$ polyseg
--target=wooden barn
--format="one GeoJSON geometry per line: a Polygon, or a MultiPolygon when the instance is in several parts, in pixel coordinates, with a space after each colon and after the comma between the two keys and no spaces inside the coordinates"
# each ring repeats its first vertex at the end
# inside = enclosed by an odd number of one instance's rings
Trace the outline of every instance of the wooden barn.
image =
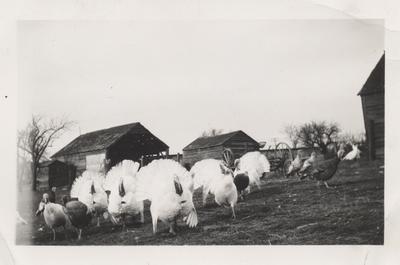
{"type": "Polygon", "coordinates": [[[75,171],[76,171],[75,167],[62,162],[57,160],[49,160],[51,161],[46,161],[39,164],[39,168],[37,178],[37,190],[48,190],[52,187],[69,187],[72,183],[75,177],[75,171]]]}
{"type": "Polygon", "coordinates": [[[222,159],[222,154],[225,149],[230,149],[233,153],[235,159],[240,157],[245,153],[251,151],[259,150],[260,147],[258,142],[252,138],[242,131],[241,130],[232,132],[215,136],[207,137],[200,137],[195,140],[183,149],[183,153],[182,164],[187,167],[191,167],[196,162],[207,158],[222,159]]]}
{"type": "Polygon", "coordinates": [[[169,147],[138,122],[92,132],[81,135],[75,139],[66,146],[52,156],[52,158],[76,166],[78,175],[87,169],[96,170],[107,172],[111,167],[125,159],[140,161],[146,164],[155,158],[168,155],[169,151],[169,147]]]}
{"type": "Polygon", "coordinates": [[[384,135],[385,125],[384,113],[385,107],[384,101],[385,93],[385,56],[384,53],[373,70],[358,94],[361,98],[363,111],[364,121],[368,146],[368,155],[370,160],[379,159],[384,159],[384,147],[385,133],[384,135]]]}

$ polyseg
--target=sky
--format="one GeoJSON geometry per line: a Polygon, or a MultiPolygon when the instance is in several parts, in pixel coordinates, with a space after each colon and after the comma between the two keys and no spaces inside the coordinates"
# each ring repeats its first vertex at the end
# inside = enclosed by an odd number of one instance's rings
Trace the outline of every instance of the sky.
{"type": "Polygon", "coordinates": [[[213,128],[221,129],[225,131],[242,130],[258,141],[267,141],[267,146],[275,138],[286,142],[283,127],[288,124],[299,124],[313,120],[338,121],[343,131],[357,133],[364,131],[361,101],[357,94],[383,53],[384,41],[384,30],[377,22],[349,20],[174,20],[102,21],[22,21],[18,23],[18,126],[23,129],[32,114],[40,114],[47,117],[65,116],[76,122],[76,126],[61,136],[49,150],[49,155],[57,151],[80,134],[133,122],[140,122],[169,146],[172,153],[179,152],[204,131],[213,128]]]}

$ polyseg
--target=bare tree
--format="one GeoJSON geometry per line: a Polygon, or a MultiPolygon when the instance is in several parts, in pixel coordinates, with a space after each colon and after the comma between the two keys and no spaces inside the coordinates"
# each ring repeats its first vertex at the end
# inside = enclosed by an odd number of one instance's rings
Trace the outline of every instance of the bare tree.
{"type": "Polygon", "coordinates": [[[201,135],[201,137],[208,137],[215,136],[219,135],[223,133],[223,130],[221,129],[217,129],[213,128],[207,131],[204,131],[201,135]]]}
{"type": "Polygon", "coordinates": [[[319,147],[324,155],[327,151],[327,146],[332,143],[335,142],[340,131],[339,125],[336,123],[329,123],[329,124],[325,121],[312,121],[299,126],[297,134],[300,143],[307,147],[319,147]]]}
{"type": "Polygon", "coordinates": [[[356,133],[346,132],[339,135],[338,134],[338,139],[339,141],[347,144],[348,143],[362,145],[364,144],[366,140],[366,136],[365,133],[356,133]]]}
{"type": "Polygon", "coordinates": [[[39,164],[41,160],[45,157],[47,148],[52,146],[53,142],[61,136],[63,132],[71,127],[74,123],[64,118],[56,119],[50,119],[46,120],[42,117],[38,115],[33,115],[31,121],[24,130],[18,132],[18,150],[18,155],[21,156],[20,151],[26,152],[29,156],[31,160],[32,185],[32,189],[36,191],[37,177],[39,164]]]}
{"type": "Polygon", "coordinates": [[[285,133],[289,140],[293,148],[295,148],[298,146],[299,140],[298,134],[299,128],[295,125],[293,124],[289,124],[284,127],[283,132],[285,133]]]}

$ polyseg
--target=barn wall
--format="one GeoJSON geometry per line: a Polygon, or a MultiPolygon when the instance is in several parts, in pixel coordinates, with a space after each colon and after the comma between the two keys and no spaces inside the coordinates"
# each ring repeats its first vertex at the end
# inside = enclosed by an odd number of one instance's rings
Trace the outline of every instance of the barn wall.
{"type": "Polygon", "coordinates": [[[217,147],[213,147],[198,149],[183,151],[183,155],[182,162],[183,165],[188,164],[191,166],[198,161],[209,158],[220,159],[222,159],[222,153],[225,147],[221,146],[215,146],[217,147]]]}
{"type": "Polygon", "coordinates": [[[82,174],[86,169],[86,156],[90,155],[101,154],[106,152],[104,151],[92,151],[94,152],[90,152],[75,154],[68,155],[57,157],[54,158],[68,164],[70,164],[75,166],[76,168],[76,176],[78,176],[82,174]]]}
{"type": "Polygon", "coordinates": [[[105,152],[97,154],[87,154],[86,157],[86,168],[87,170],[98,171],[103,171],[104,169],[104,163],[106,156],[105,152]]]}
{"type": "Polygon", "coordinates": [[[231,149],[234,155],[234,159],[240,158],[242,155],[246,153],[251,151],[255,151],[259,150],[259,146],[258,144],[253,142],[254,141],[249,141],[249,139],[240,135],[234,137],[228,141],[224,144],[224,147],[227,148],[231,149]]]}
{"type": "Polygon", "coordinates": [[[384,119],[384,95],[385,94],[382,93],[378,94],[372,94],[361,97],[363,98],[363,103],[365,110],[366,117],[375,121],[383,121],[384,119]]]}
{"type": "Polygon", "coordinates": [[[189,150],[183,151],[183,155],[182,164],[184,165],[188,164],[191,166],[198,161],[209,158],[218,159],[222,159],[222,155],[225,148],[230,148],[234,155],[234,159],[239,158],[244,154],[248,152],[253,151],[259,150],[259,144],[254,140],[247,135],[241,132],[239,132],[226,141],[221,145],[213,147],[197,148],[199,149],[189,150]]]}
{"type": "Polygon", "coordinates": [[[383,159],[384,157],[384,101],[384,92],[379,94],[373,94],[362,96],[362,101],[364,116],[364,120],[367,136],[367,140],[369,144],[370,156],[371,159],[376,159],[374,158],[383,159]]]}

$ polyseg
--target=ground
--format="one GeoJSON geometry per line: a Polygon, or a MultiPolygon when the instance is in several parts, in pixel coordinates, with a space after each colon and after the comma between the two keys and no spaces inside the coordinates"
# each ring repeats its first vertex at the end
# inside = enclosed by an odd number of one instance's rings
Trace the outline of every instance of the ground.
{"type": "MultiPolygon", "coordinates": [[[[95,222],[83,232],[81,241],[76,241],[76,232],[70,228],[65,235],[61,227],[57,232],[57,240],[52,242],[52,233],[45,225],[43,216],[34,217],[41,194],[25,191],[19,194],[18,209],[20,215],[28,221],[28,225],[18,224],[16,244],[53,245],[289,245],[361,244],[380,245],[384,243],[384,177],[383,170],[377,162],[359,161],[342,161],[336,174],[328,183],[334,188],[328,189],[323,186],[318,187],[315,181],[309,180],[300,181],[297,177],[286,178],[273,174],[264,180],[260,190],[256,189],[237,205],[236,212],[237,218],[233,221],[230,209],[215,205],[210,197],[207,206],[203,207],[200,203],[201,192],[195,192],[195,203],[200,223],[195,229],[190,229],[180,222],[176,236],[168,235],[166,225],[159,224],[159,234],[153,235],[148,202],[145,206],[145,225],[134,222],[123,231],[121,227],[113,226],[109,221],[103,221],[100,228],[95,226],[95,222]]],[[[60,198],[68,191],[59,191],[56,198],[60,198]]]]}

